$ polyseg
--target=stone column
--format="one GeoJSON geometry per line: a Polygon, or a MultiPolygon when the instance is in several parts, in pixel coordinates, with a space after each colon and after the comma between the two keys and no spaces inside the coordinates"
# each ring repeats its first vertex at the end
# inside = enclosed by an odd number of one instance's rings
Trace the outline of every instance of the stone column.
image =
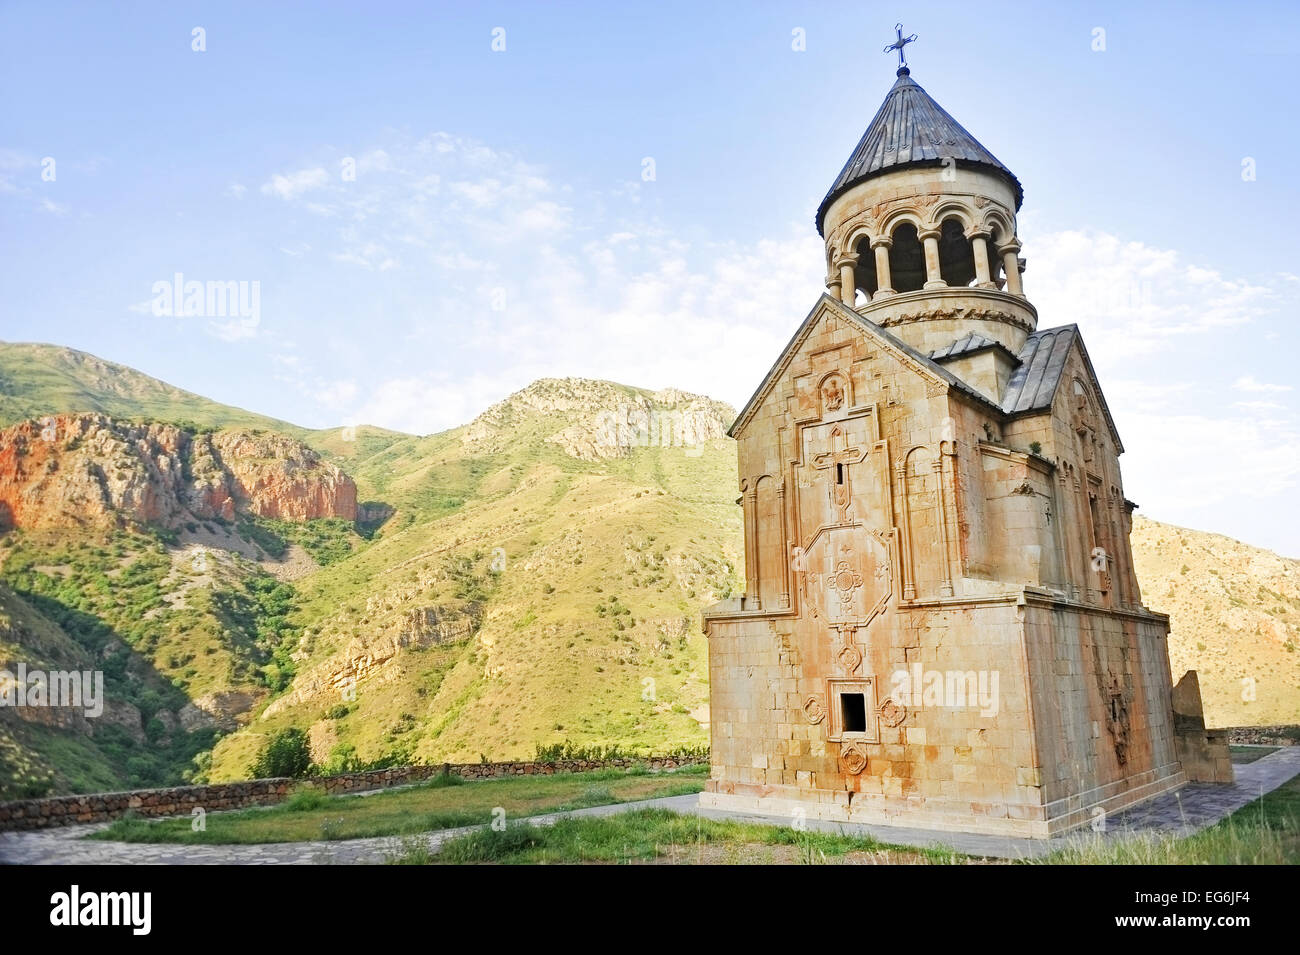
{"type": "Polygon", "coordinates": [[[896,294],[892,287],[889,257],[889,252],[892,246],[892,239],[886,236],[875,238],[871,243],[871,247],[874,251],[878,288],[872,299],[877,300],[896,294]]]}
{"type": "Polygon", "coordinates": [[[827,293],[833,298],[837,300],[842,300],[841,289],[841,279],[838,271],[832,269],[826,278],[827,293]]]}
{"type": "Polygon", "coordinates": [[[919,234],[919,238],[923,241],[925,264],[927,279],[923,286],[924,289],[935,289],[948,287],[941,274],[938,243],[941,233],[937,230],[928,230],[919,234]]]}
{"type": "Polygon", "coordinates": [[[856,299],[856,282],[855,271],[858,258],[856,254],[851,253],[842,256],[837,260],[836,265],[840,273],[840,282],[841,300],[852,309],[856,299]]]}
{"type": "Polygon", "coordinates": [[[1018,243],[1012,242],[999,248],[999,253],[1002,257],[1004,272],[1006,276],[1006,288],[1009,293],[1024,297],[1018,254],[1021,248],[1018,243]]]}
{"type": "Polygon", "coordinates": [[[984,231],[978,231],[970,234],[976,275],[976,287],[983,288],[997,288],[991,277],[991,267],[988,243],[989,233],[984,231]]]}
{"type": "Polygon", "coordinates": [[[782,591],[779,596],[779,608],[788,609],[791,605],[790,593],[791,589],[791,576],[789,542],[787,534],[787,526],[786,483],[784,477],[777,485],[777,494],[780,531],[780,538],[785,547],[782,574],[782,591]]]}
{"type": "Polygon", "coordinates": [[[746,592],[745,609],[761,610],[760,586],[759,577],[757,493],[756,486],[747,481],[742,486],[743,513],[745,524],[746,576],[746,592]]]}
{"type": "Polygon", "coordinates": [[[939,445],[939,453],[934,465],[936,480],[936,492],[938,500],[938,518],[941,530],[942,560],[943,578],[940,585],[940,596],[954,596],[954,591],[951,564],[951,549],[949,533],[944,461],[948,454],[945,450],[945,446],[951,446],[953,442],[941,441],[939,445]]]}
{"type": "Polygon", "coordinates": [[[913,552],[911,535],[910,500],[910,490],[907,471],[907,460],[904,456],[900,461],[897,470],[897,481],[902,493],[898,513],[899,524],[902,537],[900,551],[904,582],[903,599],[908,600],[915,599],[916,595],[913,552]]]}

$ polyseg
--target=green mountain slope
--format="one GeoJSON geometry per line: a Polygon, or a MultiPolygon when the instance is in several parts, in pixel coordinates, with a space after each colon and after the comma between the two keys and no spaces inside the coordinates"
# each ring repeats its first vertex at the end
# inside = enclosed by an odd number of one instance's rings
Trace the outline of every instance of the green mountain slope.
{"type": "Polygon", "coordinates": [[[103,674],[103,714],[87,718],[85,707],[0,706],[0,798],[19,798],[57,792],[88,792],[180,781],[194,757],[212,744],[215,734],[206,731],[186,732],[179,727],[174,712],[188,701],[185,695],[101,628],[84,626],[88,618],[44,598],[23,599],[7,586],[0,584],[0,678],[11,692],[21,663],[31,670],[103,674]],[[63,624],[36,609],[40,605],[63,617],[63,624]]]}
{"type": "Polygon", "coordinates": [[[61,412],[100,412],[124,419],[146,418],[177,423],[191,422],[202,427],[230,428],[243,427],[276,430],[301,439],[309,432],[289,423],[216,402],[167,384],[135,370],[73,349],[49,344],[0,342],[0,427],[61,412]]]}
{"type": "Polygon", "coordinates": [[[397,752],[432,761],[531,756],[542,744],[611,745],[653,749],[703,745],[707,739],[707,666],[698,610],[738,586],[740,536],[732,446],[722,435],[733,414],[729,407],[696,396],[648,392],[607,382],[544,380],[502,402],[468,426],[422,439],[406,439],[346,463],[362,494],[391,503],[397,511],[365,551],[299,581],[304,636],[295,684],[255,720],[219,744],[213,758],[213,778],[238,777],[268,733],[290,724],[310,730],[318,759],[349,752],[367,760],[397,752]],[[636,419],[605,448],[609,419],[636,419]]]}

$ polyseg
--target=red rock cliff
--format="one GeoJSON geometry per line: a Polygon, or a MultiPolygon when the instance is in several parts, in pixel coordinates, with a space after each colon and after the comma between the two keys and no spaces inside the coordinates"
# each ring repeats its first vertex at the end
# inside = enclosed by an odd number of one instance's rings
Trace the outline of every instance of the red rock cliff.
{"type": "Polygon", "coordinates": [[[195,435],[169,424],[136,424],[97,414],[74,414],[29,421],[0,431],[0,527],[114,526],[123,522],[152,523],[171,527],[191,519],[232,518],[238,513],[292,520],[332,517],[356,520],[356,485],[345,473],[296,440],[271,432],[230,431],[195,435]]]}

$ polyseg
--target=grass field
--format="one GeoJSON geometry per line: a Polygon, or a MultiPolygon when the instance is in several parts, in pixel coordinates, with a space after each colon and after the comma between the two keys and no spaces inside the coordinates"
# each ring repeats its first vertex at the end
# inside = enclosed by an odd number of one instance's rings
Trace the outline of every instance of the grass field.
{"type": "Polygon", "coordinates": [[[1055,853],[1043,861],[1051,864],[1190,865],[1294,865],[1300,862],[1300,776],[1206,829],[1188,838],[1137,838],[1110,845],[1084,846],[1055,853]]]}
{"type": "Polygon", "coordinates": [[[646,769],[593,771],[588,773],[517,777],[467,782],[456,776],[439,776],[417,786],[372,793],[330,797],[314,789],[303,789],[279,806],[208,814],[204,831],[193,831],[190,817],[155,820],[122,818],[89,838],[132,842],[198,844],[250,844],[394,836],[489,823],[499,808],[509,820],[544,813],[700,792],[709,767],[689,766],[672,772],[652,773],[646,769]]]}
{"type": "MultiPolygon", "coordinates": [[[[486,828],[449,840],[436,857],[414,844],[392,858],[391,862],[458,864],[619,863],[716,864],[720,863],[973,864],[1001,861],[966,856],[945,849],[912,849],[860,838],[757,825],[705,820],[660,810],[642,810],[604,818],[567,819],[547,828],[518,823],[498,832],[486,828]]],[[[1205,864],[1295,864],[1300,861],[1300,781],[1298,777],[1207,830],[1187,838],[1137,838],[1116,843],[1096,843],[1055,852],[1040,860],[1021,860],[1038,864],[1145,864],[1168,865],[1205,864]]]]}
{"type": "MultiPolygon", "coordinates": [[[[969,858],[945,849],[915,849],[885,844],[866,837],[849,837],[753,823],[722,822],[655,809],[643,809],[603,818],[570,818],[542,828],[519,822],[502,830],[481,829],[449,841],[432,861],[445,864],[488,863],[540,864],[547,863],[664,863],[668,864],[893,863],[968,864],[990,861],[969,858]]],[[[424,862],[417,846],[409,855],[392,859],[396,863],[424,862]]]]}
{"type": "Polygon", "coordinates": [[[1253,762],[1276,751],[1280,747],[1257,745],[1244,745],[1230,745],[1230,751],[1231,761],[1235,764],[1243,764],[1253,762]]]}
{"type": "MultiPolygon", "coordinates": [[[[210,814],[203,831],[194,832],[190,817],[160,820],[122,819],[87,838],[136,842],[195,844],[251,844],[395,836],[387,861],[395,864],[558,863],[742,864],[1004,864],[1009,861],[969,856],[943,847],[923,849],[894,845],[866,837],[852,837],[753,823],[715,821],[659,809],[636,810],[605,817],[568,818],[548,826],[534,826],[522,820],[534,815],[700,792],[709,767],[692,765],[672,772],[652,772],[645,768],[471,781],[443,775],[416,786],[365,794],[330,797],[307,787],[276,807],[210,814]],[[476,825],[484,827],[449,840],[435,856],[419,833],[476,825]],[[502,813],[510,823],[500,830],[486,826],[502,813]]],[[[1080,844],[1028,862],[1035,864],[1295,864],[1300,861],[1300,776],[1207,829],[1188,838],[1142,837],[1104,844],[1081,833],[1080,844]]],[[[1236,754],[1237,762],[1255,754],[1236,754]]]]}

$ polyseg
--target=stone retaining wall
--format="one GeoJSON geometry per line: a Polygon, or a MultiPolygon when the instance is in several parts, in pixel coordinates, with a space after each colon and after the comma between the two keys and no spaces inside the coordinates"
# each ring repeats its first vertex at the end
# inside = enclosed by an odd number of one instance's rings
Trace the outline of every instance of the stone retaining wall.
{"type": "Polygon", "coordinates": [[[382,789],[426,780],[443,772],[468,779],[564,773],[643,766],[655,771],[708,762],[708,757],[652,757],[647,759],[569,760],[550,763],[534,762],[416,765],[302,780],[283,778],[123,792],[60,796],[0,803],[0,832],[116,820],[128,812],[147,817],[188,815],[196,808],[212,811],[271,805],[282,801],[299,786],[315,786],[330,795],[382,789]]]}
{"type": "Polygon", "coordinates": [[[1286,746],[1300,744],[1300,726],[1292,725],[1275,725],[1269,726],[1235,727],[1227,729],[1230,743],[1239,744],[1286,746]]]}

